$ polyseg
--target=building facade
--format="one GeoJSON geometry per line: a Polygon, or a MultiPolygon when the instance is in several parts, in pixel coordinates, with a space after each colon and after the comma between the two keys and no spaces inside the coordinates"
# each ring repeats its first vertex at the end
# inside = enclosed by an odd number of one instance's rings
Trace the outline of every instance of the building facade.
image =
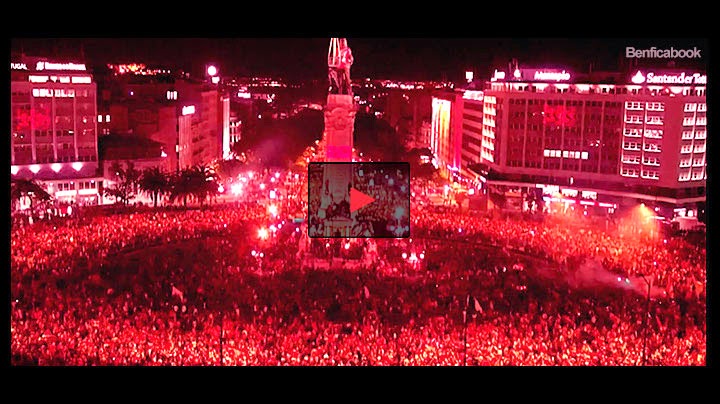
{"type": "Polygon", "coordinates": [[[229,114],[229,97],[221,92],[217,85],[174,78],[166,76],[134,76],[128,77],[116,76],[112,92],[114,96],[110,109],[110,130],[114,133],[129,133],[146,137],[163,144],[162,153],[166,160],[163,169],[173,172],[199,164],[209,164],[214,160],[224,157],[225,150],[229,148],[230,131],[229,114]]]}
{"type": "Polygon", "coordinates": [[[464,108],[463,101],[463,93],[459,92],[436,92],[432,98],[432,112],[430,138],[430,149],[437,161],[437,165],[441,174],[446,177],[451,177],[459,175],[461,163],[462,130],[463,120],[462,116],[464,108]]]}
{"type": "Polygon", "coordinates": [[[705,200],[707,118],[706,91],[706,77],[703,73],[674,71],[638,71],[627,74],[611,74],[595,81],[592,76],[574,75],[564,70],[516,68],[513,72],[496,71],[484,92],[481,153],[481,162],[494,171],[494,182],[555,185],[595,190],[605,194],[631,200],[652,200],[672,205],[694,204],[705,200]]]}
{"type": "Polygon", "coordinates": [[[11,136],[11,178],[38,180],[45,185],[49,194],[57,201],[82,204],[98,204],[98,190],[102,178],[98,169],[98,140],[97,87],[84,63],[52,60],[46,58],[21,56],[14,57],[11,63],[11,103],[10,108],[11,136]]]}
{"type": "Polygon", "coordinates": [[[461,160],[461,175],[465,178],[471,178],[475,175],[469,168],[482,162],[483,150],[483,118],[485,113],[483,101],[483,92],[469,90],[464,92],[463,96],[462,131],[461,160]]]}

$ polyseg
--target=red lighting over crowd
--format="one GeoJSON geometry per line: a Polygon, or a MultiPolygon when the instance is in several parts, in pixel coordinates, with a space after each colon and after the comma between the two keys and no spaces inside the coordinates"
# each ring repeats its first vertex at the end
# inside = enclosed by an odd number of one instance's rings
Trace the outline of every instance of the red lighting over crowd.
{"type": "Polygon", "coordinates": [[[194,66],[192,75],[137,63],[107,64],[109,71],[93,72],[96,61],[85,63],[22,56],[12,60],[11,151],[10,347],[12,365],[51,366],[707,366],[707,250],[704,241],[707,110],[703,70],[654,68],[644,62],[628,71],[584,73],[551,65],[528,68],[514,60],[497,70],[461,64],[453,74],[457,82],[359,79],[351,75],[352,54],[346,38],[331,38],[346,57],[341,64],[328,63],[328,77],[307,79],[308,88],[322,88],[324,99],[302,95],[306,89],[273,77],[232,78],[225,60],[167,61],[174,66],[194,66]],[[117,151],[116,137],[140,150],[117,151]],[[305,125],[309,118],[324,119],[324,126],[305,125]],[[412,137],[412,146],[391,143],[412,137]]]}

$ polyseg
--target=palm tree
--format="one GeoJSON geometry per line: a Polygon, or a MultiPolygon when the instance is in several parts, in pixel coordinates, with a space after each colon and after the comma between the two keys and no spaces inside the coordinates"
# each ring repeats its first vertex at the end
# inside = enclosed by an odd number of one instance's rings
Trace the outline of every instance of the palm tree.
{"type": "Polygon", "coordinates": [[[157,207],[157,203],[160,195],[167,192],[169,183],[168,178],[163,171],[161,171],[159,167],[153,167],[144,170],[141,175],[138,184],[141,190],[151,196],[155,208],[157,207]]]}
{"type": "Polygon", "coordinates": [[[45,187],[34,180],[20,179],[13,179],[11,182],[11,200],[16,201],[19,205],[23,197],[28,197],[30,202],[30,213],[34,212],[34,201],[50,201],[52,198],[48,192],[43,188],[45,187]]]}
{"type": "Polygon", "coordinates": [[[105,195],[112,197],[126,205],[130,199],[134,198],[135,194],[134,193],[140,177],[140,171],[134,168],[134,163],[131,161],[125,161],[125,169],[118,161],[114,161],[110,167],[110,171],[115,173],[117,180],[116,184],[113,186],[105,188],[105,195]]]}
{"type": "Polygon", "coordinates": [[[215,171],[204,165],[198,165],[190,169],[190,192],[198,201],[201,207],[209,195],[213,195],[217,192],[218,186],[215,171]]]}
{"type": "Polygon", "coordinates": [[[192,180],[193,174],[191,169],[186,168],[170,178],[169,185],[170,192],[169,195],[169,200],[173,203],[179,199],[182,199],[184,207],[187,207],[187,197],[192,195],[192,180]]]}

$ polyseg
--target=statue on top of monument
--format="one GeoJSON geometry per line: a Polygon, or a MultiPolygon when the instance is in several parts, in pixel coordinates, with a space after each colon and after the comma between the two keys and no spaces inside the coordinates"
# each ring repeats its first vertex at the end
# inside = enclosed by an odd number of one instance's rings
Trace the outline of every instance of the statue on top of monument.
{"type": "Polygon", "coordinates": [[[334,94],[352,95],[350,72],[350,68],[353,62],[353,56],[345,38],[331,38],[331,41],[328,56],[329,77],[330,85],[329,93],[334,94]]]}

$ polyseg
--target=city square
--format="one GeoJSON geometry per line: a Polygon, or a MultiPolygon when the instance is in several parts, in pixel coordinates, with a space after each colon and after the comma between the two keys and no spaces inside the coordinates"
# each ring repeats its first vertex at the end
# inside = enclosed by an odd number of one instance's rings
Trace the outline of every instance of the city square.
{"type": "MultiPolygon", "coordinates": [[[[663,60],[664,52],[643,52],[637,43],[611,43],[624,58],[626,46],[637,47],[625,63],[583,69],[568,55],[551,68],[489,46],[492,41],[462,42],[495,50],[503,62],[458,62],[454,73],[422,71],[407,79],[382,71],[369,51],[391,39],[336,38],[250,39],[218,45],[253,50],[268,62],[239,67],[222,51],[180,61],[126,49],[150,47],[151,40],[130,39],[122,57],[96,50],[123,39],[75,39],[79,51],[58,52],[30,39],[13,39],[11,62],[11,110],[10,349],[12,366],[706,366],[707,350],[706,143],[707,135],[706,73],[703,60],[663,60]],[[265,47],[296,47],[319,61],[290,79],[265,47]]],[[[694,45],[679,41],[674,49],[692,49],[694,45]]],[[[174,46],[198,44],[177,38],[174,46]]]]}

